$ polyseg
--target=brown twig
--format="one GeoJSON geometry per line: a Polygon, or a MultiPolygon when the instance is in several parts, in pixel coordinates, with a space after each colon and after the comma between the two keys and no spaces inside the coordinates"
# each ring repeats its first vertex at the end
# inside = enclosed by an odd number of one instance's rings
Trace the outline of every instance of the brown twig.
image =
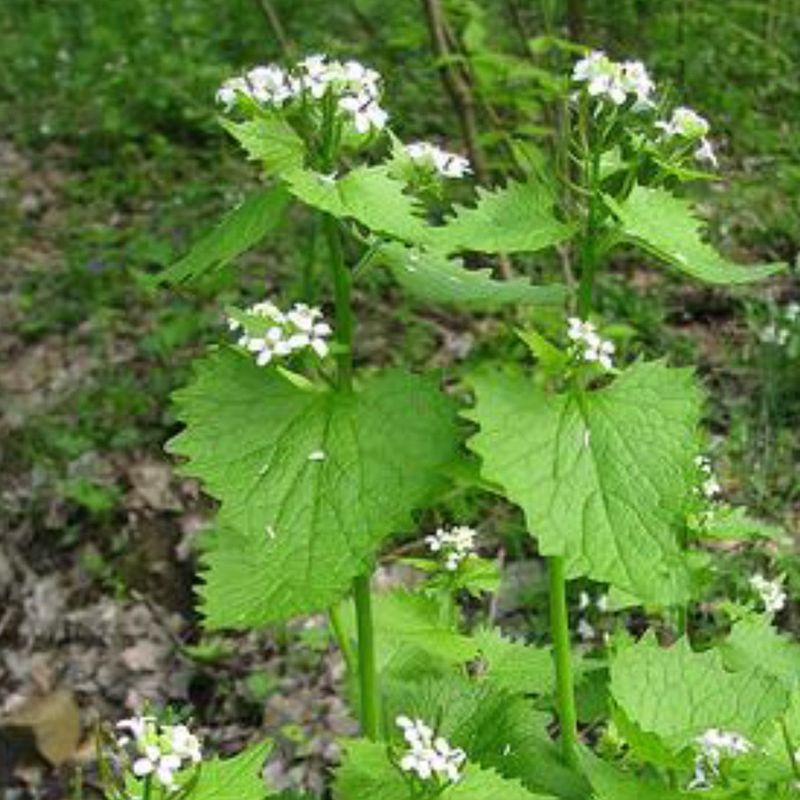
{"type": "Polygon", "coordinates": [[[294,48],[286,34],[278,14],[270,0],[256,0],[257,5],[265,17],[280,47],[284,57],[288,59],[292,58],[294,48]]]}
{"type": "Polygon", "coordinates": [[[489,178],[485,160],[478,139],[478,131],[475,113],[475,103],[471,89],[462,72],[453,64],[447,40],[446,26],[440,0],[422,0],[425,12],[433,49],[438,61],[437,67],[444,86],[450,98],[459,121],[463,140],[471,161],[476,177],[480,183],[485,184],[489,178]]]}
{"type": "MultiPolygon", "coordinates": [[[[469,72],[453,60],[453,51],[457,46],[457,39],[447,24],[440,0],[423,0],[424,7],[433,49],[438,61],[438,71],[458,118],[463,140],[468,153],[478,184],[487,185],[489,180],[489,173],[479,140],[472,80],[469,72]]],[[[498,267],[503,277],[507,279],[513,276],[511,261],[507,255],[501,253],[498,257],[498,267]]]]}

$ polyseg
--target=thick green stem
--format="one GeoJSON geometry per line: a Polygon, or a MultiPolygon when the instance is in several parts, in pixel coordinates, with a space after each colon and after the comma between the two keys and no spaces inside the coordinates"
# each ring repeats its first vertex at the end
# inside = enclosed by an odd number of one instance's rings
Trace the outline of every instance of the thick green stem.
{"type": "MultiPolygon", "coordinates": [[[[370,739],[377,740],[379,735],[379,697],[369,575],[354,578],[353,589],[356,614],[358,639],[358,667],[362,726],[363,732],[370,739]]],[[[340,391],[352,391],[353,373],[352,345],[354,324],[351,303],[351,289],[352,277],[344,262],[341,237],[337,222],[333,217],[326,215],[323,220],[324,229],[329,248],[334,287],[336,318],[336,340],[339,350],[337,354],[337,376],[340,391]]],[[[344,657],[348,658],[347,651],[343,649],[344,657]]]]}
{"type": "Polygon", "coordinates": [[[379,728],[380,710],[373,622],[369,576],[361,576],[353,580],[353,584],[358,634],[358,652],[360,699],[361,703],[361,720],[363,732],[368,738],[376,741],[379,737],[379,728]]]}
{"type": "Polygon", "coordinates": [[[595,153],[590,159],[586,167],[585,186],[590,193],[589,197],[585,230],[581,241],[580,262],[580,280],[578,292],[578,315],[583,319],[587,319],[592,307],[595,275],[597,267],[597,223],[599,196],[599,158],[595,153]]]}
{"type": "Polygon", "coordinates": [[[577,717],[573,679],[570,646],[570,633],[566,597],[565,561],[563,557],[553,556],[548,559],[551,638],[553,643],[556,672],[557,706],[560,728],[562,753],[565,764],[573,768],[578,768],[578,756],[577,717]]]}
{"type": "Polygon", "coordinates": [[[337,368],[339,388],[348,392],[352,387],[353,363],[352,359],[353,315],[351,305],[351,276],[345,264],[340,233],[337,221],[329,215],[324,215],[323,224],[329,249],[334,287],[335,306],[336,340],[339,350],[337,354],[337,368]]]}

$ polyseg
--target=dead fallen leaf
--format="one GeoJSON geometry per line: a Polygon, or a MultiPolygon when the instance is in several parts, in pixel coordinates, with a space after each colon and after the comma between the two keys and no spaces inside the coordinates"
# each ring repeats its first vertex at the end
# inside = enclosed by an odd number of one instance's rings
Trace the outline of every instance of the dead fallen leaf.
{"type": "Polygon", "coordinates": [[[39,754],[53,766],[58,766],[72,759],[79,747],[81,734],[80,711],[71,692],[65,689],[58,689],[48,694],[30,698],[0,721],[0,727],[7,732],[18,731],[21,739],[28,731],[32,736],[39,754]]]}

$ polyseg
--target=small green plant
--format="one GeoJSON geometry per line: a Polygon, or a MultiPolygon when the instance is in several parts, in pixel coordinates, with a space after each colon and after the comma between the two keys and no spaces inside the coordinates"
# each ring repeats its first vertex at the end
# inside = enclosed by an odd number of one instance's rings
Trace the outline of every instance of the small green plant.
{"type": "Polygon", "coordinates": [[[300,298],[272,298],[227,311],[232,336],[197,363],[195,378],[175,398],[183,429],[168,446],[220,504],[214,542],[203,554],[201,606],[207,629],[250,629],[325,610],[351,676],[364,738],[348,742],[331,790],[338,800],[441,798],[448,800],[653,797],[790,797],[799,774],[795,750],[800,744],[799,649],[771,624],[786,602],[780,587],[762,573],[724,608],[729,633],[691,642],[689,618],[712,583],[713,551],[703,544],[762,531],[743,511],[718,502],[719,484],[701,450],[702,394],[691,370],[638,359],[595,314],[598,275],[619,247],[632,248],[660,264],[711,284],[741,284],[769,277],[784,266],[732,264],[707,243],[690,203],[675,194],[683,182],[710,177],[701,167],[716,164],[707,121],[689,108],[667,108],[643,64],[592,52],[577,62],[564,102],[564,152],[551,173],[515,174],[500,188],[478,190],[474,205],[451,205],[451,180],[469,176],[466,160],[425,142],[405,145],[392,133],[378,74],[360,64],[310,56],[291,68],[258,67],[225,83],[219,93],[224,125],[269,180],[159,280],[174,283],[199,280],[278,230],[290,204],[302,204],[317,217],[327,242],[329,271],[306,276],[315,296],[333,295],[332,318],[300,298]],[[414,513],[433,506],[468,460],[481,462],[473,484],[518,505],[547,565],[551,642],[539,645],[506,639],[495,626],[462,619],[459,592],[493,591],[498,575],[476,554],[474,530],[457,524],[427,536],[428,558],[407,558],[426,578],[413,588],[373,593],[370,578],[382,549],[396,534],[415,530],[414,513]],[[536,364],[485,363],[456,378],[461,392],[443,392],[440,375],[360,366],[353,286],[374,270],[385,269],[413,299],[483,311],[528,306],[538,325],[517,331],[536,364]],[[602,610],[638,610],[651,628],[637,641],[621,626],[603,643],[574,650],[567,603],[567,583],[581,578],[608,587],[602,610]],[[470,261],[537,253],[558,245],[574,255],[565,283],[534,284],[521,275],[500,281],[470,261]],[[603,713],[600,723],[584,729],[575,687],[595,686],[603,713]]]}

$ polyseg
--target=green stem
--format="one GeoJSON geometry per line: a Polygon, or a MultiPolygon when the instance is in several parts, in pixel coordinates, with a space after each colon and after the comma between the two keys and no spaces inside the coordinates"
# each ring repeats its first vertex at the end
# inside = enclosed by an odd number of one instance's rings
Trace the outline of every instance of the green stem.
{"type": "Polygon", "coordinates": [[[796,779],[800,779],[800,765],[795,754],[795,750],[786,722],[785,717],[781,721],[781,726],[784,743],[791,766],[793,772],[796,779]]]}
{"type": "Polygon", "coordinates": [[[337,221],[329,215],[323,217],[323,225],[329,249],[334,287],[336,328],[335,333],[339,351],[337,355],[337,369],[339,388],[349,392],[352,388],[353,362],[352,360],[353,316],[351,305],[351,292],[352,278],[344,262],[341,237],[337,221]]]}
{"type": "Polygon", "coordinates": [[[570,645],[570,633],[566,597],[565,559],[559,555],[548,558],[550,613],[551,636],[553,643],[556,672],[557,708],[560,726],[562,754],[564,762],[573,769],[578,768],[578,751],[577,718],[572,669],[570,645]]]}
{"type": "Polygon", "coordinates": [[[588,316],[592,306],[595,275],[598,261],[596,244],[597,232],[597,221],[599,194],[599,155],[593,154],[587,167],[585,181],[590,194],[589,198],[585,231],[581,242],[580,265],[581,269],[578,293],[578,315],[585,320],[588,316]]]}
{"type": "MultiPolygon", "coordinates": [[[[353,590],[357,622],[358,644],[358,665],[362,727],[364,735],[376,741],[379,735],[379,700],[374,633],[369,575],[356,577],[353,582],[353,590]]],[[[352,392],[353,374],[352,342],[354,324],[351,303],[351,291],[352,277],[344,262],[341,237],[337,222],[332,216],[325,215],[323,222],[325,233],[329,247],[334,287],[336,314],[336,339],[339,350],[337,354],[337,377],[340,391],[352,392]]]]}
{"type": "Polygon", "coordinates": [[[345,629],[340,610],[338,606],[331,606],[328,612],[330,622],[333,633],[344,660],[348,675],[354,675],[357,669],[357,663],[354,651],[345,629]]]}
{"type": "Polygon", "coordinates": [[[379,697],[377,677],[376,657],[369,576],[361,576],[354,579],[353,584],[358,635],[358,650],[359,680],[361,707],[361,720],[363,733],[370,739],[375,740],[379,739],[379,697]]]}

